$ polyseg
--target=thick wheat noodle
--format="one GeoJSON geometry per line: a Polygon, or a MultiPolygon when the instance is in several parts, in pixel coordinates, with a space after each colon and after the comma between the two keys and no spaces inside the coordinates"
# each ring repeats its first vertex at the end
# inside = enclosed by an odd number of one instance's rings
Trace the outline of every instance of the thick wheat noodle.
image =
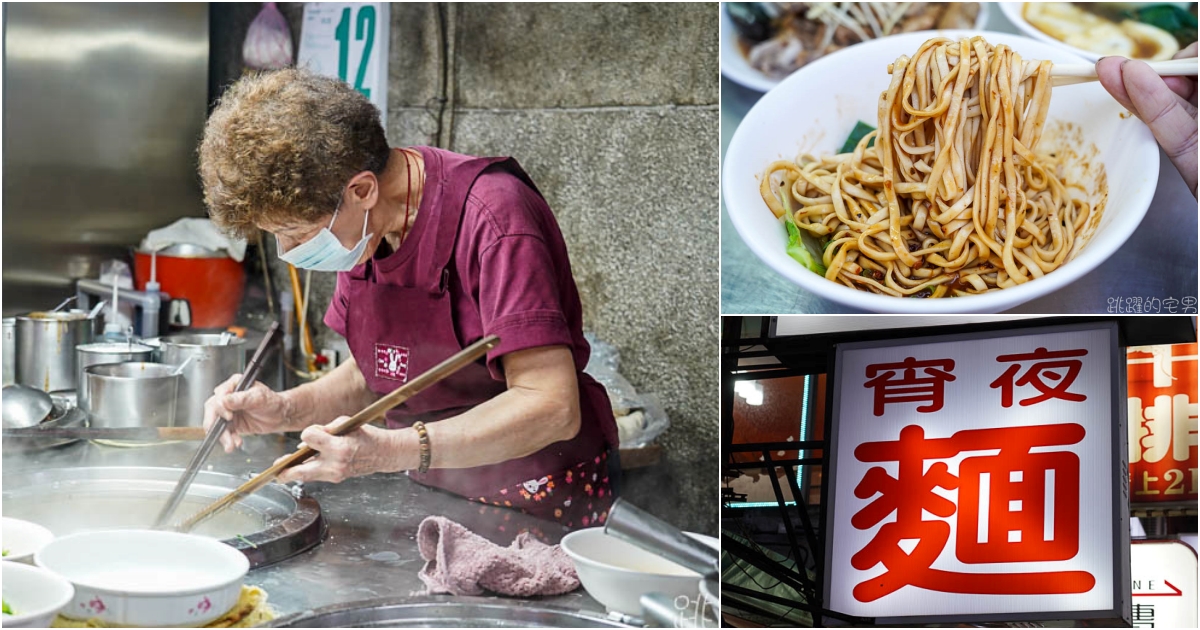
{"type": "Polygon", "coordinates": [[[1085,244],[1079,234],[1101,209],[1068,194],[1059,174],[1059,159],[1034,153],[1044,129],[1051,95],[1050,61],[1026,61],[1005,45],[992,46],[978,36],[956,42],[941,37],[925,42],[911,58],[903,56],[890,66],[891,82],[879,100],[878,129],[860,140],[854,152],[819,158],[807,155],[770,164],[761,179],[760,194],[778,218],[789,212],[796,226],[828,241],[822,254],[827,278],[851,287],[894,296],[960,296],[1011,287],[1045,275],[1069,260],[1085,244]]]}

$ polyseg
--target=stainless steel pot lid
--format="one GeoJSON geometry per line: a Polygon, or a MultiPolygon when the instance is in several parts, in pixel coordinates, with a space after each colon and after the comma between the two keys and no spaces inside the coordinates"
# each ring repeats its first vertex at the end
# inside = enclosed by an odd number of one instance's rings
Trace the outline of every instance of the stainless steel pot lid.
{"type": "MultiPolygon", "coordinates": [[[[148,467],[80,467],[13,472],[4,474],[3,504],[5,515],[37,523],[49,529],[57,536],[99,529],[149,528],[179,478],[181,469],[148,467]]],[[[313,497],[296,498],[289,487],[273,482],[197,529],[195,533],[221,539],[247,556],[253,568],[265,566],[311,549],[323,539],[326,529],[319,505],[313,497]]],[[[239,486],[246,478],[202,470],[181,505],[180,514],[196,512],[239,486]]]]}
{"type": "Polygon", "coordinates": [[[633,627],[615,621],[600,614],[554,607],[526,601],[463,597],[418,597],[368,600],[330,606],[283,617],[264,626],[278,628],[375,628],[379,627],[470,628],[570,628],[601,627],[614,628],[633,627]]]}

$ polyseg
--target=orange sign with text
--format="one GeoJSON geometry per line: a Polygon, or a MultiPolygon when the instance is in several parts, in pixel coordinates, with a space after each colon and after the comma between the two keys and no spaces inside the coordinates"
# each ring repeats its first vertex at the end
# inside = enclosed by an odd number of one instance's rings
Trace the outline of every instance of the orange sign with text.
{"type": "Polygon", "coordinates": [[[1127,348],[1129,454],[1130,470],[1130,499],[1134,503],[1188,501],[1197,500],[1197,343],[1187,344],[1133,347],[1127,348]]]}

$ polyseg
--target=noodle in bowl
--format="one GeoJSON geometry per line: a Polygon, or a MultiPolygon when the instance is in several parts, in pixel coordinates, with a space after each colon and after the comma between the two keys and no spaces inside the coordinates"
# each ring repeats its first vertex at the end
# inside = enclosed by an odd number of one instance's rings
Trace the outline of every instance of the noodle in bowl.
{"type": "Polygon", "coordinates": [[[727,151],[722,178],[723,197],[738,234],[763,261],[807,290],[850,307],[883,313],[998,312],[1054,291],[1092,270],[1122,245],[1144,216],[1157,182],[1158,149],[1148,129],[1135,118],[1122,116],[1123,110],[1097,83],[1057,88],[1050,100],[1050,63],[1087,63],[1067,51],[1019,36],[965,31],[939,31],[898,36],[855,46],[808,65],[760,100],[737,129],[727,151]],[[821,259],[823,278],[787,255],[787,215],[821,259]],[[837,153],[857,121],[880,127],[851,153],[837,153]],[[970,60],[971,74],[957,71],[964,58],[970,60]]]}

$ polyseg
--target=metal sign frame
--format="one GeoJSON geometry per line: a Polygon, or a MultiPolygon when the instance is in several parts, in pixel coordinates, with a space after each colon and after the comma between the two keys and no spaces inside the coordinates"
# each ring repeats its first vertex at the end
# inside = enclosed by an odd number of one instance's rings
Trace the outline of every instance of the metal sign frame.
{"type": "MultiPolygon", "coordinates": [[[[1113,462],[1111,487],[1113,511],[1113,605],[1112,609],[1061,612],[1001,613],[966,615],[948,615],[876,617],[876,623],[902,625],[936,623],[971,622],[1038,621],[1078,619],[1123,620],[1127,626],[1132,619],[1131,596],[1127,591],[1130,583],[1128,450],[1127,446],[1125,356],[1120,344],[1118,323],[1112,321],[1031,328],[1024,327],[1007,330],[972,332],[956,334],[869,341],[837,345],[832,377],[832,395],[827,405],[829,418],[827,438],[829,442],[828,464],[824,479],[830,496],[836,496],[838,447],[844,360],[843,355],[845,351],[888,347],[990,339],[1071,332],[1103,330],[1109,333],[1111,395],[1110,403],[1115,434],[1110,441],[1113,462]]],[[[828,505],[822,529],[825,533],[823,601],[829,603],[833,586],[830,578],[833,561],[833,542],[837,532],[834,525],[836,505],[828,505]]]]}

